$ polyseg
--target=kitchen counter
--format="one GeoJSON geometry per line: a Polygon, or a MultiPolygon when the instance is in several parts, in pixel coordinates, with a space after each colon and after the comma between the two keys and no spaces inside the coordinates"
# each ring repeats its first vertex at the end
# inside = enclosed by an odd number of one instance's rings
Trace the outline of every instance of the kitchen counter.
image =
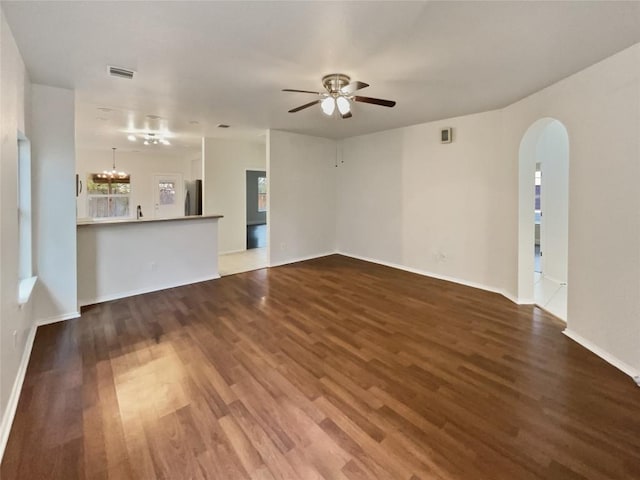
{"type": "Polygon", "coordinates": [[[148,218],[144,217],[140,219],[135,219],[133,218],[96,220],[92,219],[78,219],[77,222],[77,226],[79,226],[113,224],[121,224],[147,222],[168,222],[189,220],[196,219],[216,219],[223,218],[223,215],[196,215],[192,216],[186,216],[166,218],[148,218]]]}
{"type": "Polygon", "coordinates": [[[219,278],[218,265],[218,221],[223,215],[205,215],[158,219],[127,219],[92,221],[81,220],[77,222],[78,282],[78,303],[82,306],[219,278]]]}

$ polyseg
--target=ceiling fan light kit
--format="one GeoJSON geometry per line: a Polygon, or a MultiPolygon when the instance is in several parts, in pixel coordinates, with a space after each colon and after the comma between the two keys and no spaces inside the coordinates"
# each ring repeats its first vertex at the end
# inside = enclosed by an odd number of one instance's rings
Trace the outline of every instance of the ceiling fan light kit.
{"type": "Polygon", "coordinates": [[[330,116],[334,113],[336,105],[336,100],[332,97],[330,96],[325,98],[321,102],[321,107],[323,111],[325,114],[330,116]]]}
{"type": "Polygon", "coordinates": [[[394,101],[368,97],[357,96],[353,94],[358,90],[368,87],[369,85],[363,82],[355,81],[352,82],[349,76],[337,73],[324,76],[322,79],[322,83],[327,92],[316,92],[307,90],[287,89],[282,90],[286,92],[306,93],[310,94],[319,95],[319,99],[289,110],[289,113],[295,113],[299,111],[310,107],[319,103],[324,114],[331,116],[335,113],[336,108],[342,119],[352,118],[351,107],[351,102],[360,102],[389,107],[395,106],[396,102],[394,101]]]}
{"type": "Polygon", "coordinates": [[[338,96],[336,100],[336,104],[339,112],[340,112],[340,114],[344,115],[350,112],[351,106],[349,100],[344,96],[338,96]]]}

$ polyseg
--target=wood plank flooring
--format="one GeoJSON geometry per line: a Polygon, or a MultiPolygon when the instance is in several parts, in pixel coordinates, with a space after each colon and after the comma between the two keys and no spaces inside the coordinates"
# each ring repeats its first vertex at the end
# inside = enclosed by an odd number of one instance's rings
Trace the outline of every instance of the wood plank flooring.
{"type": "Polygon", "coordinates": [[[629,378],[561,334],[563,324],[536,307],[515,305],[498,295],[338,256],[314,260],[101,304],[84,310],[80,319],[39,328],[16,417],[1,468],[2,480],[64,479],[377,480],[435,480],[640,479],[640,391],[629,378]]]}

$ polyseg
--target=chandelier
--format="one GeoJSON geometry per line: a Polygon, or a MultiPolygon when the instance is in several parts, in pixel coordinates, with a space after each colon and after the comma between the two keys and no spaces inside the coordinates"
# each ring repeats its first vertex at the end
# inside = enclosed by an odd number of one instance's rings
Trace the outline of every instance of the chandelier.
{"type": "MultiPolygon", "coordinates": [[[[163,134],[157,133],[153,133],[149,132],[144,134],[140,135],[140,139],[143,140],[143,145],[156,145],[161,144],[166,146],[171,145],[169,141],[163,134]]],[[[127,137],[129,141],[135,142],[139,138],[134,134],[129,134],[127,137]]]]}
{"type": "Polygon", "coordinates": [[[128,177],[128,173],[121,171],[117,171],[116,166],[115,159],[115,155],[116,147],[112,147],[112,154],[113,158],[112,169],[111,171],[105,170],[100,174],[97,175],[98,178],[105,179],[124,179],[128,177]]]}

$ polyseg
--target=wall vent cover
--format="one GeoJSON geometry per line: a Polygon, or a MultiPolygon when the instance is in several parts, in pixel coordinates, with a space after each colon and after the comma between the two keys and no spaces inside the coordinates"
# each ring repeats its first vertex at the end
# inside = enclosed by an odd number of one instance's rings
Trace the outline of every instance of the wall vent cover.
{"type": "Polygon", "coordinates": [[[108,66],[107,68],[109,75],[121,78],[132,79],[134,75],[135,71],[131,70],[125,68],[112,66],[108,66]]]}
{"type": "Polygon", "coordinates": [[[451,127],[446,127],[448,128],[442,128],[440,132],[440,142],[444,144],[448,143],[452,143],[452,132],[453,132],[451,127]]]}
{"type": "Polygon", "coordinates": [[[230,126],[231,125],[223,124],[218,124],[217,127],[220,128],[229,128],[230,126]]]}

